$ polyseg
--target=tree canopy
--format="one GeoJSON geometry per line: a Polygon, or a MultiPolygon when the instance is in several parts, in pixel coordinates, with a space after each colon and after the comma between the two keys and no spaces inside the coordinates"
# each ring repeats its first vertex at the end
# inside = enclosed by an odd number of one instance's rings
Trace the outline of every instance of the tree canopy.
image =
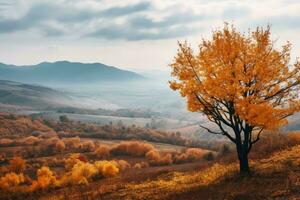
{"type": "Polygon", "coordinates": [[[213,31],[212,38],[208,40],[204,39],[200,43],[198,52],[194,52],[190,45],[187,42],[179,43],[179,48],[171,67],[174,80],[170,81],[170,88],[180,91],[180,94],[187,99],[187,106],[190,111],[203,113],[214,123],[219,127],[220,131],[217,131],[204,127],[208,132],[215,134],[221,134],[226,136],[237,145],[244,154],[248,154],[253,144],[259,140],[259,136],[263,129],[274,129],[287,123],[286,117],[287,117],[300,110],[299,96],[298,95],[300,80],[300,63],[297,59],[294,63],[291,63],[291,44],[288,42],[280,48],[275,48],[275,41],[271,40],[270,26],[265,28],[259,27],[248,33],[241,33],[232,25],[225,24],[224,28],[213,31]],[[257,132],[255,139],[252,132],[257,132]]]}

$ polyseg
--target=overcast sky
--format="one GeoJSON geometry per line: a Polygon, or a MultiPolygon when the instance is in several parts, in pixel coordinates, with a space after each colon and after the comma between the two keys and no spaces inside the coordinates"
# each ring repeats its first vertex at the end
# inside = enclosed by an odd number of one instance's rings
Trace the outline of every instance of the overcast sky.
{"type": "Polygon", "coordinates": [[[65,60],[85,62],[100,62],[126,69],[144,70],[165,69],[167,64],[171,62],[177,48],[177,41],[187,40],[196,47],[202,37],[208,38],[212,29],[223,26],[224,21],[232,22],[242,31],[247,31],[248,27],[272,25],[273,38],[278,40],[278,46],[288,39],[293,45],[293,55],[300,55],[300,0],[294,0],[172,0],[40,0],[0,0],[0,62],[11,64],[34,64],[44,61],[50,61],[65,60]]]}

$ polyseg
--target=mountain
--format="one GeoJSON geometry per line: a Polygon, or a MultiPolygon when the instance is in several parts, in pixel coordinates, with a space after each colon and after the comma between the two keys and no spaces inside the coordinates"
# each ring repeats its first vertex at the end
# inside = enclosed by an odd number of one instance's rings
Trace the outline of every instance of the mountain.
{"type": "Polygon", "coordinates": [[[82,96],[71,94],[73,93],[64,92],[46,87],[40,86],[39,85],[25,84],[17,82],[0,80],[0,108],[11,106],[19,106],[24,107],[28,109],[47,109],[63,107],[85,108],[88,109],[96,109],[104,107],[109,109],[110,108],[116,108],[117,106],[111,103],[99,98],[97,99],[89,97],[82,96]]]}
{"type": "Polygon", "coordinates": [[[146,78],[136,73],[129,71],[119,69],[115,67],[109,66],[99,63],[88,63],[90,64],[75,62],[63,61],[59,61],[53,63],[45,62],[35,65],[22,66],[8,65],[0,63],[0,79],[5,80],[15,81],[27,83],[36,83],[41,84],[45,83],[60,84],[86,84],[104,82],[118,82],[142,80],[146,78]]]}
{"type": "Polygon", "coordinates": [[[48,88],[40,86],[34,85],[24,84],[16,82],[0,80],[0,102],[1,104],[31,107],[38,108],[43,108],[55,106],[61,106],[65,104],[61,102],[68,102],[72,99],[61,92],[48,88]]]}

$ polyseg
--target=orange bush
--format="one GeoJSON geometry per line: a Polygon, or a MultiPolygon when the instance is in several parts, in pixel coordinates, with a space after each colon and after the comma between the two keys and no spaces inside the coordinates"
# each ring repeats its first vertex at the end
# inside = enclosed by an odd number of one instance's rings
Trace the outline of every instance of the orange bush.
{"type": "Polygon", "coordinates": [[[3,190],[8,190],[6,191],[14,190],[15,187],[19,185],[19,184],[24,182],[24,177],[22,173],[21,174],[11,173],[6,173],[8,174],[4,174],[6,175],[0,178],[0,188],[3,190]]]}
{"type": "Polygon", "coordinates": [[[72,169],[75,164],[81,160],[77,159],[79,158],[80,154],[76,153],[78,154],[72,154],[67,158],[64,160],[65,164],[65,168],[68,170],[72,169]]]}
{"type": "Polygon", "coordinates": [[[106,145],[102,145],[95,150],[95,155],[96,153],[97,158],[102,159],[107,159],[110,155],[110,148],[106,145]]]}
{"type": "Polygon", "coordinates": [[[137,163],[132,167],[137,169],[148,168],[149,166],[150,165],[146,162],[139,162],[141,163],[137,163]]]}
{"type": "Polygon", "coordinates": [[[31,188],[31,191],[34,191],[38,189],[46,189],[50,187],[50,186],[54,186],[56,182],[56,178],[52,171],[47,167],[43,167],[39,169],[38,168],[37,175],[37,180],[33,182],[30,188],[31,188]]]}
{"type": "Polygon", "coordinates": [[[14,157],[11,161],[10,159],[9,166],[9,170],[13,172],[19,173],[23,172],[26,166],[26,161],[24,160],[20,157],[14,157]]]}
{"type": "Polygon", "coordinates": [[[97,174],[97,171],[93,164],[87,163],[86,163],[79,161],[73,167],[71,171],[71,178],[73,183],[76,184],[88,184],[89,182],[92,178],[94,176],[97,174]]]}
{"type": "Polygon", "coordinates": [[[124,142],[119,143],[121,144],[114,145],[111,149],[111,153],[115,154],[116,155],[122,155],[139,156],[143,156],[148,152],[151,150],[155,149],[154,148],[151,144],[144,143],[136,141],[128,141],[124,142]]]}
{"type": "Polygon", "coordinates": [[[150,164],[153,165],[169,165],[173,163],[172,156],[170,153],[165,153],[167,154],[162,155],[156,150],[153,150],[149,151],[146,155],[146,159],[148,159],[150,164]]]}
{"type": "Polygon", "coordinates": [[[174,157],[174,162],[177,163],[182,163],[198,161],[203,159],[207,159],[209,160],[213,159],[214,154],[210,154],[211,152],[197,148],[189,148],[184,151],[186,152],[176,154],[174,157]]]}
{"type": "Polygon", "coordinates": [[[104,160],[105,161],[96,161],[94,164],[94,165],[97,170],[99,175],[101,175],[105,177],[111,177],[117,175],[119,172],[119,167],[118,169],[117,164],[116,162],[112,162],[104,160]]]}
{"type": "Polygon", "coordinates": [[[251,159],[252,158],[262,158],[275,152],[278,151],[294,146],[300,143],[299,137],[297,133],[291,133],[289,134],[277,132],[264,132],[261,136],[261,140],[256,143],[255,147],[250,154],[251,159]]]}
{"type": "Polygon", "coordinates": [[[82,143],[79,145],[79,147],[80,149],[85,152],[93,152],[95,149],[95,145],[93,141],[86,141],[82,143]]]}
{"type": "Polygon", "coordinates": [[[65,145],[63,141],[61,140],[60,140],[56,142],[55,147],[56,151],[59,152],[63,152],[65,149],[65,145]]]}
{"type": "Polygon", "coordinates": [[[117,167],[121,170],[119,171],[123,171],[127,169],[131,168],[130,162],[129,164],[127,161],[123,160],[118,160],[114,162],[118,163],[117,164],[117,167]]]}
{"type": "Polygon", "coordinates": [[[73,149],[78,148],[80,142],[80,138],[78,137],[73,137],[69,138],[63,138],[62,140],[65,144],[68,149],[73,149]]]}
{"type": "Polygon", "coordinates": [[[188,155],[188,158],[194,161],[199,160],[201,160],[207,152],[201,149],[195,148],[188,148],[185,153],[188,155]]]}

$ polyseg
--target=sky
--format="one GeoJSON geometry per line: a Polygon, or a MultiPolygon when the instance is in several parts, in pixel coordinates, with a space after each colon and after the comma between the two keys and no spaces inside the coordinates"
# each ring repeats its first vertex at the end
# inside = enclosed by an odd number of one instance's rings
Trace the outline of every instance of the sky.
{"type": "Polygon", "coordinates": [[[202,38],[209,38],[213,29],[222,28],[224,22],[232,23],[242,32],[257,26],[272,25],[272,38],[277,41],[278,46],[289,40],[293,45],[293,57],[300,56],[300,0],[294,0],[11,0],[10,0],[0,0],[0,62],[9,64],[24,65],[36,64],[45,61],[52,61],[65,60],[90,63],[99,62],[125,69],[131,69],[137,71],[165,70],[172,61],[177,49],[177,42],[187,40],[195,49],[202,38]]]}

